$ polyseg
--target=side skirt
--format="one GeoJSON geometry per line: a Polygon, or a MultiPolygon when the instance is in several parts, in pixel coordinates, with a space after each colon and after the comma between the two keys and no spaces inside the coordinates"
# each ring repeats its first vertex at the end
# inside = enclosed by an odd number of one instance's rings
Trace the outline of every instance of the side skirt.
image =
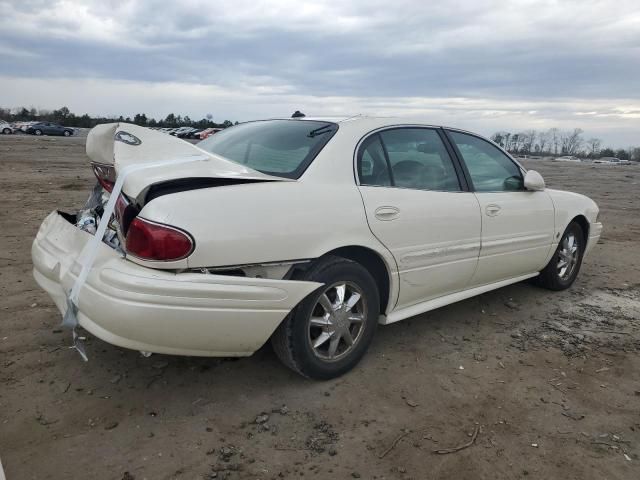
{"type": "Polygon", "coordinates": [[[389,324],[445,306],[493,290],[534,277],[538,275],[538,272],[524,275],[477,287],[450,294],[396,310],[385,316],[380,316],[379,321],[380,324],[389,324]]]}

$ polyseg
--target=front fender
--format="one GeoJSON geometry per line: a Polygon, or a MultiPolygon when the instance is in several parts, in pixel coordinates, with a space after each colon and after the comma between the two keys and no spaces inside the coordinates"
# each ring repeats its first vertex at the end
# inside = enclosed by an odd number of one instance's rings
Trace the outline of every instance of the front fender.
{"type": "Polygon", "coordinates": [[[599,209],[596,203],[587,196],[572,192],[550,189],[546,189],[554,204],[555,212],[555,222],[556,234],[562,234],[570,222],[576,217],[580,215],[584,216],[590,225],[597,222],[599,209]]]}
{"type": "Polygon", "coordinates": [[[546,189],[554,204],[555,214],[555,233],[554,237],[559,240],[570,222],[577,217],[581,216],[585,218],[588,224],[587,243],[585,251],[585,255],[592,249],[599,239],[602,229],[602,224],[598,222],[599,208],[595,202],[587,196],[572,192],[550,189],[546,189]]]}

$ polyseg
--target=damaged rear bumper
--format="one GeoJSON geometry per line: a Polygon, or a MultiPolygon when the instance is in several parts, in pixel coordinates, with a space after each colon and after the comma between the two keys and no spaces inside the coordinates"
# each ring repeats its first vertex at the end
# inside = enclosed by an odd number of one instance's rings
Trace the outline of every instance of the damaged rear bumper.
{"type": "MultiPolygon", "coordinates": [[[[85,283],[79,293],[77,315],[80,325],[92,334],[109,343],[123,347],[142,351],[169,354],[203,356],[248,356],[263,345],[284,317],[305,297],[321,285],[313,282],[239,277],[194,273],[175,273],[142,267],[127,260],[115,250],[104,244],[100,244],[99,252],[85,283]]],[[[91,235],[77,228],[54,210],[43,222],[32,246],[32,254],[35,280],[51,297],[62,314],[66,312],[68,295],[82,266],[75,260],[91,235]]]]}

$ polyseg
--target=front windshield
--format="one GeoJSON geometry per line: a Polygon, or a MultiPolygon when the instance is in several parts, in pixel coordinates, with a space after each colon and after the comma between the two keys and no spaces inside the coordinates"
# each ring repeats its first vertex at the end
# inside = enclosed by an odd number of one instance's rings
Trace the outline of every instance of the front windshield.
{"type": "Polygon", "coordinates": [[[299,178],[313,160],[335,133],[338,128],[337,124],[329,122],[301,120],[267,120],[243,123],[217,133],[198,143],[198,147],[266,174],[289,178],[299,178]]]}

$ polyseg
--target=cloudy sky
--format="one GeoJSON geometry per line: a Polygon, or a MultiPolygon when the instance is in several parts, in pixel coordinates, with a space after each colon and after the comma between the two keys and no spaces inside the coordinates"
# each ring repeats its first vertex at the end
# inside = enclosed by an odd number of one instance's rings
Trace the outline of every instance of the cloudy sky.
{"type": "Polygon", "coordinates": [[[241,120],[290,115],[295,108],[314,115],[363,114],[402,116],[471,129],[486,134],[503,129],[583,128],[588,136],[599,136],[612,146],[640,145],[640,0],[592,0],[462,0],[449,2],[418,0],[290,0],[217,2],[193,0],[80,1],[64,0],[0,0],[0,106],[68,107],[78,113],[132,116],[140,111],[157,118],[172,112],[200,119],[210,112],[215,120],[241,120]]]}

